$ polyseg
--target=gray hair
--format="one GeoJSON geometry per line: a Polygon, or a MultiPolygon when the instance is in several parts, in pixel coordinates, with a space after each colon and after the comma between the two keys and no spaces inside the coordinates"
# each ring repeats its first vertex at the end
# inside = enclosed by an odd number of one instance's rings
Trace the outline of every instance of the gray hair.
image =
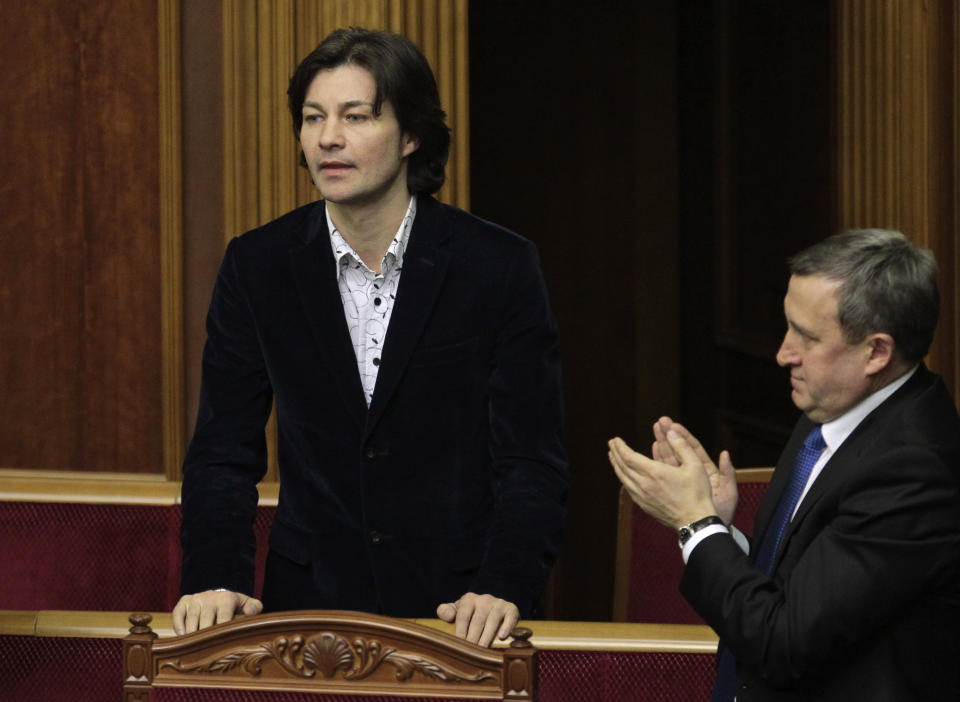
{"type": "Polygon", "coordinates": [[[837,292],[838,322],[848,343],[857,343],[872,333],[886,333],[892,336],[902,358],[910,362],[918,362],[926,355],[931,344],[939,313],[939,295],[937,283],[937,265],[932,252],[911,242],[900,232],[880,229],[863,229],[846,231],[832,236],[800,252],[788,260],[790,274],[798,276],[822,276],[841,283],[837,292]]]}

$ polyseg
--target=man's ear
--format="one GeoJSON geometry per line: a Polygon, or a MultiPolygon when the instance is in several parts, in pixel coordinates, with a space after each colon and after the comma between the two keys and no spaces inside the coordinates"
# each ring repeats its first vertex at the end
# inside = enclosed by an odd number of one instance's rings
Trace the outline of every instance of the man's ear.
{"type": "Polygon", "coordinates": [[[895,342],[891,335],[884,333],[876,333],[868,336],[865,342],[869,349],[870,354],[866,366],[866,374],[873,375],[879,373],[892,364],[894,360],[895,342]]]}
{"type": "Polygon", "coordinates": [[[402,135],[401,148],[401,159],[409,156],[419,148],[421,143],[419,138],[414,136],[404,134],[402,135]]]}

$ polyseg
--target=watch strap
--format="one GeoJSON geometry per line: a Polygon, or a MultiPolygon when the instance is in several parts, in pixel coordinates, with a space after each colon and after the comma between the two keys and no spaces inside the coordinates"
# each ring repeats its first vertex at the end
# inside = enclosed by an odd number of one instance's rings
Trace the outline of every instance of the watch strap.
{"type": "Polygon", "coordinates": [[[718,515],[711,515],[695,521],[683,526],[678,529],[678,535],[681,547],[693,536],[697,532],[709,526],[714,525],[726,526],[718,515]]]}

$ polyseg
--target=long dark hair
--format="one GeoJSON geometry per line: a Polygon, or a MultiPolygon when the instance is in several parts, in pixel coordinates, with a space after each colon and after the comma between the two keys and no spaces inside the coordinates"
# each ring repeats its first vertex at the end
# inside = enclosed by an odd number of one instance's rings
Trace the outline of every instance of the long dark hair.
{"type": "MultiPolygon", "coordinates": [[[[431,194],[439,190],[445,180],[445,166],[449,155],[450,131],[445,122],[446,115],[442,108],[434,75],[424,55],[408,38],[398,34],[361,28],[338,29],[329,35],[299,64],[290,80],[288,95],[294,134],[299,139],[303,119],[302,110],[307,90],[318,72],[347,64],[361,66],[373,76],[377,91],[373,112],[379,116],[384,101],[388,101],[392,106],[402,132],[419,140],[419,148],[409,156],[407,170],[407,188],[411,194],[431,194]]],[[[306,167],[305,157],[301,151],[300,165],[306,167]]]]}

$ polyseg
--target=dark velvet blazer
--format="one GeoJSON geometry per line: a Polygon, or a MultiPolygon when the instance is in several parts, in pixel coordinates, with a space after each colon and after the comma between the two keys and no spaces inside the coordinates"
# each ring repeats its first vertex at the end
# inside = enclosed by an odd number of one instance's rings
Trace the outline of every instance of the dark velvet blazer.
{"type": "MultiPolygon", "coordinates": [[[[789,700],[899,702],[960,699],[957,662],[960,657],[960,424],[954,404],[940,378],[923,367],[860,424],[826,464],[785,532],[771,578],[761,574],[726,534],[710,536],[693,550],[680,585],[682,592],[736,656],[739,682],[738,702],[789,700]]],[[[784,451],[756,517],[756,534],[762,534],[769,522],[797,452],[813,424],[802,417],[784,451]]]]}
{"type": "Polygon", "coordinates": [[[270,539],[271,552],[312,569],[315,592],[307,606],[378,612],[396,616],[435,616],[436,606],[470,591],[494,594],[517,603],[524,617],[532,614],[560,546],[567,478],[567,459],[560,443],[561,385],[556,329],[534,245],[516,234],[421,195],[404,262],[371,405],[367,408],[340,296],[322,201],[307,205],[230,242],[219,273],[207,321],[199,415],[184,465],[181,588],[184,593],[219,587],[253,593],[254,544],[251,526],[257,499],[256,484],[267,470],[264,428],[273,398],[276,403],[281,484],[279,503],[270,539]]]}

